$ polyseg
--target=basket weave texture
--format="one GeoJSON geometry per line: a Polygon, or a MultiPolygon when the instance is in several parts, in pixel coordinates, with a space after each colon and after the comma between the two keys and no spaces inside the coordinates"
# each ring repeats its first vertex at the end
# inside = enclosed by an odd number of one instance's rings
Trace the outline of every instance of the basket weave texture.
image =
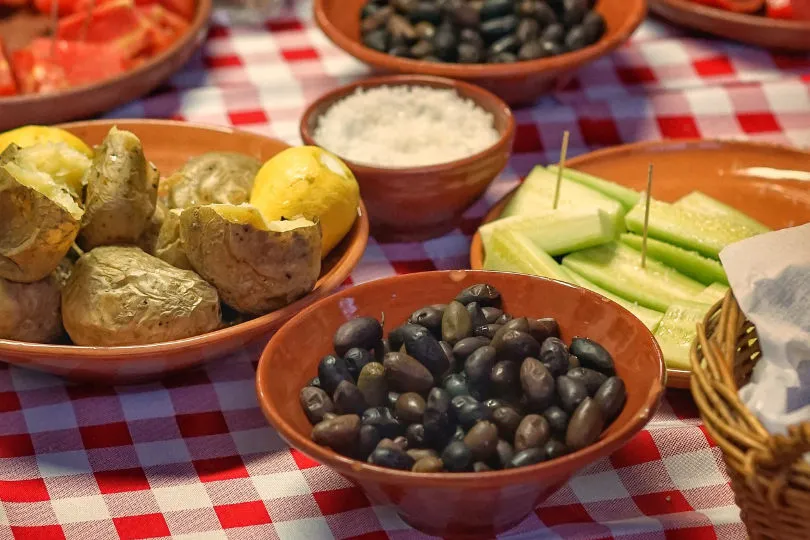
{"type": "Polygon", "coordinates": [[[801,456],[810,449],[810,422],[792,426],[786,436],[769,434],[760,422],[738,397],[738,389],[747,382],[761,354],[755,328],[744,316],[733,294],[729,292],[725,298],[711,309],[698,329],[698,335],[691,352],[692,379],[691,390],[707,430],[722,451],[737,503],[741,510],[741,517],[752,539],[795,540],[810,540],[810,465],[801,456]]]}

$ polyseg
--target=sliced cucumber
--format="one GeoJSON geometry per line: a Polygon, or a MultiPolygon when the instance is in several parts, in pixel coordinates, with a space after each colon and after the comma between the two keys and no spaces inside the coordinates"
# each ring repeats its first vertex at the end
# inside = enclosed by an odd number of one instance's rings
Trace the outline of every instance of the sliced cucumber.
{"type": "MultiPolygon", "coordinates": [[[[674,244],[685,249],[693,250],[712,258],[717,259],[720,251],[728,245],[760,233],[761,231],[740,222],[720,215],[703,213],[651,199],[648,232],[649,237],[674,244]]],[[[642,233],[644,220],[645,204],[642,199],[625,217],[628,230],[638,234],[642,233]]]]}
{"type": "Polygon", "coordinates": [[[663,316],[662,312],[656,311],[642,306],[638,304],[624,299],[604,289],[589,281],[575,272],[569,271],[572,283],[597,293],[617,303],[635,315],[650,331],[654,331],[663,316]]]}
{"type": "Polygon", "coordinates": [[[485,250],[488,248],[493,233],[497,230],[510,230],[524,234],[540,249],[552,256],[559,255],[609,242],[615,237],[614,224],[609,215],[601,210],[575,209],[560,209],[544,211],[533,215],[514,216],[494,221],[479,227],[485,250]]]}
{"type": "Polygon", "coordinates": [[[671,305],[664,314],[654,334],[662,350],[667,367],[686,370],[691,370],[690,353],[691,347],[697,335],[697,324],[701,322],[710,308],[709,304],[691,303],[677,303],[671,305]]]}
{"type": "Polygon", "coordinates": [[[561,267],[552,257],[540,249],[525,235],[508,229],[494,231],[490,239],[489,246],[485,255],[484,269],[489,270],[521,273],[535,275],[570,282],[569,272],[561,267]]]}
{"type": "Polygon", "coordinates": [[[771,229],[742,212],[711,197],[699,191],[694,191],[675,202],[673,206],[693,211],[721,216],[739,223],[755,231],[759,234],[771,231],[771,229]]]}
{"type": "Polygon", "coordinates": [[[627,300],[638,303],[651,309],[663,312],[670,305],[680,300],[690,300],[702,292],[705,286],[683,275],[654,259],[648,259],[645,268],[640,267],[640,254],[627,246],[616,242],[572,253],[563,259],[563,265],[603,288],[627,300]]]}
{"type": "Polygon", "coordinates": [[[700,302],[704,302],[709,304],[713,304],[724,298],[729,289],[729,288],[726,284],[714,283],[705,288],[694,300],[700,302]]]}
{"type": "MultiPolygon", "coordinates": [[[[624,208],[628,210],[634,206],[640,199],[640,193],[624,186],[574,169],[564,168],[563,173],[564,178],[568,179],[597,191],[611,198],[620,202],[624,208]]],[[[559,167],[555,165],[547,166],[547,170],[556,175],[559,167]]]]}
{"type": "MultiPolygon", "coordinates": [[[[717,282],[727,284],[727,277],[722,266],[718,261],[707,258],[694,251],[684,249],[668,243],[654,239],[648,237],[647,244],[647,255],[706,285],[717,282]]],[[[642,248],[643,240],[642,236],[634,234],[627,233],[620,236],[621,242],[640,252],[642,248]]]]}
{"type": "MultiPolygon", "coordinates": [[[[519,215],[534,215],[546,210],[553,210],[554,193],[556,188],[556,175],[539,166],[532,170],[521,186],[507,204],[501,216],[503,218],[519,215]]],[[[617,231],[625,231],[624,218],[625,211],[620,203],[592,189],[567,179],[562,178],[557,209],[600,209],[606,212],[614,222],[617,231]]]]}

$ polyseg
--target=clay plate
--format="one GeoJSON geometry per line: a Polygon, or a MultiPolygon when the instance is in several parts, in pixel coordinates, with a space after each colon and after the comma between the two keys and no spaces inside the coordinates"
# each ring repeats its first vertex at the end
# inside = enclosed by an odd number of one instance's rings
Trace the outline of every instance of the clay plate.
{"type": "MultiPolygon", "coordinates": [[[[369,227],[365,206],[361,203],[358,219],[347,236],[323,262],[322,273],[313,292],[285,308],[231,327],[186,339],[157,344],[123,347],[97,347],[35,344],[0,339],[0,361],[53,373],[72,379],[113,383],[132,382],[158,378],[164,375],[243,348],[258,338],[265,338],[302,309],[328,294],[342,284],[359,261],[367,244],[369,227]]],[[[209,151],[228,151],[245,153],[263,161],[289,147],[285,143],[265,136],[231,129],[160,120],[79,121],[61,126],[92,145],[100,143],[112,125],[134,132],[141,140],[147,156],[165,176],[176,170],[190,158],[209,151]]]]}
{"type": "Polygon", "coordinates": [[[810,20],[784,20],[772,19],[762,16],[730,12],[696,3],[689,0],[649,0],[650,11],[674,23],[724,38],[775,50],[794,51],[810,51],[810,20]]]}
{"type": "Polygon", "coordinates": [[[391,504],[406,522],[425,533],[450,538],[489,538],[516,525],[580,469],[616,451],[642,429],[656,411],[663,388],[664,369],[661,351],[648,329],[625,309],[590,291],[556,281],[521,274],[458,270],[408,274],[372,281],[340,291],[301,312],[275,334],[263,352],[257,372],[256,387],[261,408],[272,425],[289,444],[360,485],[373,504],[391,504]],[[566,343],[574,336],[590,337],[606,347],[614,359],[617,373],[624,379],[629,397],[622,412],[594,445],[558,459],[523,468],[483,473],[414,473],[383,468],[342,456],[310,441],[311,426],[299,405],[299,392],[317,372],[319,358],[332,352],[332,336],[340,324],[355,317],[368,316],[379,318],[384,311],[386,333],[406,320],[415,309],[435,303],[446,303],[466,287],[483,281],[497,287],[502,295],[505,309],[515,316],[556,317],[566,343]]]}
{"type": "Polygon", "coordinates": [[[386,72],[428,75],[460,79],[482,87],[499,96],[511,106],[528,105],[537,100],[541,94],[563,88],[572,78],[575,70],[613,51],[629,38],[646,16],[646,0],[598,0],[596,8],[605,18],[607,29],[605,34],[599,42],[583,49],[556,57],[506,64],[486,64],[470,65],[427,62],[393,56],[376,51],[363,45],[360,39],[360,10],[367,0],[315,0],[314,6],[315,20],[329,39],[346,52],[375,69],[386,72]]]}
{"type": "MultiPolygon", "coordinates": [[[[171,47],[135,68],[100,82],[53,93],[24,95],[0,98],[0,131],[28,124],[50,124],[88,117],[104,112],[145,95],[157,87],[185,64],[204,40],[212,7],[212,0],[197,0],[197,10],[187,32],[173,43],[171,47]]],[[[24,45],[34,37],[40,36],[48,27],[48,17],[20,11],[9,11],[0,7],[0,32],[11,51],[24,45]]]]}
{"type": "MultiPolygon", "coordinates": [[[[567,166],[601,177],[638,190],[646,189],[646,173],[649,162],[654,164],[654,175],[653,197],[665,201],[673,201],[693,191],[698,190],[738,209],[774,229],[789,227],[810,222],[810,190],[807,183],[810,179],[810,153],[781,146],[762,143],[702,140],[644,142],[605,149],[568,160],[567,166]]],[[[690,371],[667,369],[667,386],[673,388],[689,388],[690,371]]],[[[473,269],[483,268],[484,252],[480,236],[477,232],[472,239],[470,262],[473,269]]],[[[497,219],[514,191],[508,194],[495,205],[484,218],[483,223],[497,219]]]]}

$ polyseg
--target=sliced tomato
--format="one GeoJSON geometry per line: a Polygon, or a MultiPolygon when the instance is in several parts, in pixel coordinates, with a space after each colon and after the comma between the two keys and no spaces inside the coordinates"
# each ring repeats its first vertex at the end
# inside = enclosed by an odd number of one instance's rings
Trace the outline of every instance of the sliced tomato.
{"type": "Polygon", "coordinates": [[[792,0],[766,0],[766,16],[770,18],[779,19],[794,19],[795,17],[792,0]]]}
{"type": "Polygon", "coordinates": [[[724,10],[739,13],[755,13],[761,10],[766,0],[691,0],[697,3],[724,10]]]}
{"type": "Polygon", "coordinates": [[[21,7],[27,5],[29,2],[29,0],[0,0],[0,6],[15,7],[21,7]]]}
{"type": "Polygon", "coordinates": [[[37,58],[32,43],[29,47],[15,51],[12,55],[12,64],[17,82],[21,93],[26,94],[51,92],[68,88],[70,85],[62,68],[48,59],[44,60],[37,58]]]}
{"type": "Polygon", "coordinates": [[[0,37],[0,96],[16,95],[18,93],[17,86],[14,76],[5,51],[5,45],[0,37]]]}
{"type": "MultiPolygon", "coordinates": [[[[58,12],[59,16],[64,16],[75,12],[76,8],[77,0],[56,0],[58,4],[58,12]]],[[[33,4],[37,11],[43,14],[50,15],[52,7],[52,0],[33,0],[33,4]]]]}
{"type": "Polygon", "coordinates": [[[187,21],[191,21],[194,17],[196,10],[196,0],[159,0],[160,4],[161,4],[170,11],[182,17],[187,21]]]}
{"type": "Polygon", "coordinates": [[[85,31],[85,26],[88,14],[82,13],[76,13],[60,20],[58,25],[57,34],[60,39],[71,41],[85,41],[89,43],[104,43],[118,50],[120,54],[129,59],[133,58],[150,46],[149,40],[148,29],[138,14],[131,0],[115,0],[96,7],[89,14],[90,20],[85,31]]]}

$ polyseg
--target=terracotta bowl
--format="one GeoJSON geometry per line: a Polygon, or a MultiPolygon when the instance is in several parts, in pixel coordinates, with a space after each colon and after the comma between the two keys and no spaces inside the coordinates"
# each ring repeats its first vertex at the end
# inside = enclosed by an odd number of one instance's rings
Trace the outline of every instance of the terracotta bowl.
{"type": "MultiPolygon", "coordinates": [[[[783,20],[773,19],[762,16],[731,12],[699,4],[689,0],[649,0],[650,11],[674,23],[724,38],[771,49],[787,51],[810,51],[810,20],[783,20]]],[[[807,18],[807,2],[797,2],[801,11],[807,18]]]]}
{"type": "Polygon", "coordinates": [[[257,393],[264,415],[289,444],[360,485],[373,504],[391,504],[406,522],[425,533],[447,537],[486,538],[515,526],[581,468],[617,450],[645,426],[656,410],[663,390],[664,372],[662,354],[650,332],[638,320],[620,306],[590,291],[547,279],[516,274],[459,270],[407,274],[369,282],[344,290],[321,301],[297,315],[273,337],[262,354],[257,373],[257,393]],[[456,473],[420,474],[393,470],[346,458],[310,441],[311,427],[298,401],[299,390],[316,374],[319,358],[332,352],[332,336],[341,323],[356,317],[385,315],[385,332],[404,322],[415,309],[434,303],[445,303],[465,287],[485,281],[500,289],[506,310],[516,316],[556,316],[566,343],[574,336],[587,336],[604,345],[615,359],[617,372],[626,382],[628,398],[622,413],[594,445],[558,459],[524,468],[485,473],[456,473]]]}
{"type": "Polygon", "coordinates": [[[315,20],[330,40],[349,54],[377,70],[398,73],[413,73],[448,77],[467,81],[492,91],[512,106],[528,105],[536,101],[541,94],[563,88],[570,80],[575,70],[613,51],[629,38],[646,16],[646,0],[599,0],[595,8],[604,16],[607,27],[606,33],[599,42],[581,50],[551,58],[507,64],[491,64],[469,65],[427,62],[397,57],[376,51],[363,45],[360,38],[360,10],[367,0],[315,0],[314,6],[315,20]]]}
{"type": "Polygon", "coordinates": [[[313,136],[321,115],[337,101],[351,94],[358,88],[368,89],[385,85],[425,86],[455,90],[458,94],[473,101],[493,115],[495,127],[500,134],[500,139],[491,147],[470,157],[442,164],[409,168],[384,168],[359,164],[345,160],[358,180],[363,198],[368,204],[373,235],[377,240],[396,241],[417,241],[441,236],[456,227],[465,211],[482,195],[489,185],[505,167],[509,158],[515,130],[515,122],[510,108],[496,96],[478,87],[459,81],[435,77],[406,75],[370,78],[341,87],[323,96],[310,105],[304,113],[300,123],[300,131],[303,141],[309,145],[318,145],[313,136]]]}
{"type": "MultiPolygon", "coordinates": [[[[603,149],[568,160],[566,166],[613,181],[639,191],[645,190],[649,162],[655,165],[654,198],[671,202],[693,191],[700,191],[742,211],[774,230],[810,223],[810,191],[806,188],[810,175],[810,152],[773,144],[737,141],[701,140],[675,141],[650,141],[603,149]]],[[[485,254],[480,233],[473,236],[470,252],[471,269],[482,269],[485,254]]],[[[691,372],[677,369],[667,369],[667,386],[673,388],[689,388],[691,372]]],[[[515,191],[513,190],[494,205],[481,222],[486,223],[498,218],[515,191]]]]}
{"type": "MultiPolygon", "coordinates": [[[[61,375],[71,379],[96,381],[104,383],[127,383],[159,378],[169,373],[242,349],[259,338],[265,338],[300,310],[326,295],[341,285],[362,257],[367,242],[369,229],[365,208],[361,203],[357,220],[347,236],[324,261],[320,278],[310,294],[282,309],[237,325],[202,335],[170,342],[138,346],[116,347],[100,347],[34,344],[0,339],[0,361],[61,375]]],[[[241,152],[265,160],[289,147],[285,143],[260,135],[231,129],[160,120],[118,120],[81,122],[61,126],[92,145],[100,143],[112,125],[133,132],[142,140],[145,153],[164,175],[172,174],[190,158],[209,151],[241,152]]]]}
{"type": "MultiPolygon", "coordinates": [[[[173,43],[171,47],[135,68],[97,83],[52,93],[24,95],[0,98],[0,131],[28,124],[50,124],[88,117],[102,113],[147,94],[156,88],[184,65],[204,40],[212,7],[212,0],[197,0],[197,10],[186,33],[173,43]]],[[[23,45],[50,27],[47,16],[23,13],[0,20],[0,31],[10,47],[23,45]]]]}

